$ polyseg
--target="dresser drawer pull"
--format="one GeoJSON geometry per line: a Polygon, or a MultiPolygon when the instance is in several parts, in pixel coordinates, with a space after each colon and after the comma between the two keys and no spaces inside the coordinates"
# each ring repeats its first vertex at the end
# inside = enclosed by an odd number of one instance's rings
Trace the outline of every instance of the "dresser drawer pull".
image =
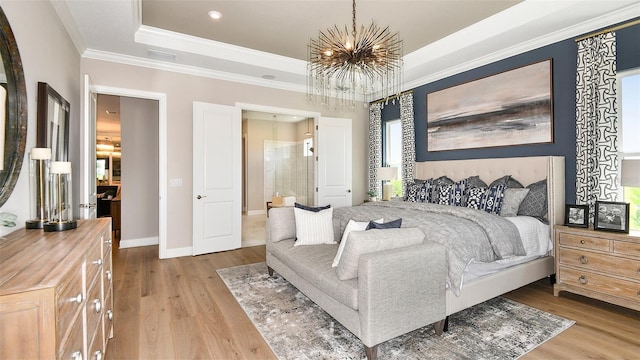
{"type": "Polygon", "coordinates": [[[76,351],[71,354],[71,359],[74,360],[81,360],[83,359],[82,352],[80,351],[76,351]]]}
{"type": "Polygon", "coordinates": [[[98,259],[94,261],[93,260],[93,264],[95,264],[99,266],[101,266],[103,263],[102,259],[98,259]]]}
{"type": "Polygon", "coordinates": [[[110,321],[114,320],[113,319],[113,312],[110,308],[107,312],[107,316],[110,321]]]}
{"type": "Polygon", "coordinates": [[[580,240],[580,244],[584,244],[583,245],[585,244],[585,240],[580,240]]]}
{"type": "Polygon", "coordinates": [[[96,360],[102,360],[103,357],[101,352],[102,351],[98,350],[93,354],[95,355],[94,358],[96,360]]]}
{"type": "Polygon", "coordinates": [[[579,257],[579,262],[582,264],[588,264],[589,261],[587,257],[583,255],[579,257]]]}
{"type": "Polygon", "coordinates": [[[109,238],[105,241],[106,244],[110,246],[112,244],[112,240],[113,239],[109,238]]]}
{"type": "Polygon", "coordinates": [[[102,307],[100,299],[96,299],[94,300],[93,300],[95,311],[96,313],[100,313],[102,307]]]}
{"type": "Polygon", "coordinates": [[[580,279],[578,279],[581,284],[587,284],[588,282],[588,280],[586,276],[583,275],[578,278],[580,279]]]}
{"type": "Polygon", "coordinates": [[[111,281],[112,279],[112,274],[110,270],[107,270],[105,273],[105,275],[107,279],[107,280],[111,281]]]}
{"type": "Polygon", "coordinates": [[[78,304],[82,303],[83,299],[83,297],[82,293],[79,293],[78,295],[70,299],[70,302],[77,302],[78,304]]]}

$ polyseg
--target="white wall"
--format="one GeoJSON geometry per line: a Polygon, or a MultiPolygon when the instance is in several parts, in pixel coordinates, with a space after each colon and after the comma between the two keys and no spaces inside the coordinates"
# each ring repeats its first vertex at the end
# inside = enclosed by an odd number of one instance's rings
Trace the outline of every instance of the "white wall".
{"type": "Polygon", "coordinates": [[[108,86],[154,92],[167,94],[167,123],[168,145],[167,174],[168,179],[183,179],[183,187],[167,187],[167,203],[168,213],[167,246],[168,250],[192,247],[192,102],[199,101],[233,106],[237,102],[308,111],[321,111],[323,116],[351,118],[353,122],[353,201],[358,204],[366,197],[367,173],[368,110],[364,107],[358,107],[355,112],[326,111],[308,106],[305,99],[305,94],[248,85],[195,76],[90,59],[81,59],[81,73],[88,73],[96,85],[108,86]]]}
{"type": "MultiPolygon", "coordinates": [[[[36,145],[37,82],[47,82],[70,103],[70,158],[73,168],[74,199],[78,196],[79,135],[80,93],[80,57],[55,12],[49,0],[32,0],[28,1],[0,0],[0,4],[6,15],[13,31],[22,61],[26,86],[28,107],[27,112],[28,116],[26,154],[36,145]]],[[[18,182],[11,196],[5,204],[0,208],[0,212],[10,212],[18,215],[16,228],[0,227],[0,235],[10,232],[19,227],[24,227],[24,223],[29,217],[28,157],[25,157],[18,182]]]]}
{"type": "Polygon", "coordinates": [[[158,242],[159,226],[158,218],[159,214],[158,203],[159,190],[158,181],[159,166],[158,159],[158,134],[159,130],[158,115],[158,101],[126,97],[120,97],[121,141],[122,152],[121,165],[121,243],[123,247],[127,244],[134,246],[136,242],[148,243],[158,242]]]}

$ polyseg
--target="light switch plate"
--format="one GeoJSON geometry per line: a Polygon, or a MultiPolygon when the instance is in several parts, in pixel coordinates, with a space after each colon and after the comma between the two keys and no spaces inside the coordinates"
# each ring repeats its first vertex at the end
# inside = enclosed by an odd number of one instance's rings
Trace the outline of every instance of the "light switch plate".
{"type": "Polygon", "coordinates": [[[183,182],[181,178],[177,178],[179,179],[170,179],[170,187],[181,187],[183,184],[183,182]]]}

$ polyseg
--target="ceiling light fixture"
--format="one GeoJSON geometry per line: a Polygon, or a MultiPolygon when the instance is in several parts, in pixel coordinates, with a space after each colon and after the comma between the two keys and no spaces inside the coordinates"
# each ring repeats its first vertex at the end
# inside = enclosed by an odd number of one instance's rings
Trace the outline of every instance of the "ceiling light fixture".
{"type": "Polygon", "coordinates": [[[218,20],[222,18],[222,14],[218,11],[212,10],[208,12],[209,17],[210,17],[215,20],[218,20]]]}
{"type": "Polygon", "coordinates": [[[403,46],[398,33],[391,33],[388,27],[381,29],[372,21],[368,29],[361,25],[359,33],[356,29],[356,4],[353,0],[352,21],[352,30],[350,34],[347,28],[339,29],[336,25],[325,32],[320,31],[317,39],[311,39],[308,48],[308,65],[307,98],[309,103],[329,108],[331,97],[337,98],[336,109],[354,111],[356,99],[368,102],[378,98],[385,98],[401,93],[403,83],[403,46]]]}

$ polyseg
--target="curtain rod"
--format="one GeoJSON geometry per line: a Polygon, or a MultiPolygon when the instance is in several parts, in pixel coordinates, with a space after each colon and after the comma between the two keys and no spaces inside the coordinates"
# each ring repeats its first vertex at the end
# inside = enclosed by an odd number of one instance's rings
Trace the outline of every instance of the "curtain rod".
{"type": "Polygon", "coordinates": [[[414,92],[412,91],[414,90],[408,90],[388,97],[373,101],[368,104],[372,105],[378,103],[387,102],[385,101],[392,100],[398,98],[403,95],[414,92]]]}
{"type": "Polygon", "coordinates": [[[611,27],[582,36],[575,39],[575,43],[591,37],[618,30],[631,26],[638,24],[640,24],[640,19],[635,20],[624,23],[611,27]]]}

